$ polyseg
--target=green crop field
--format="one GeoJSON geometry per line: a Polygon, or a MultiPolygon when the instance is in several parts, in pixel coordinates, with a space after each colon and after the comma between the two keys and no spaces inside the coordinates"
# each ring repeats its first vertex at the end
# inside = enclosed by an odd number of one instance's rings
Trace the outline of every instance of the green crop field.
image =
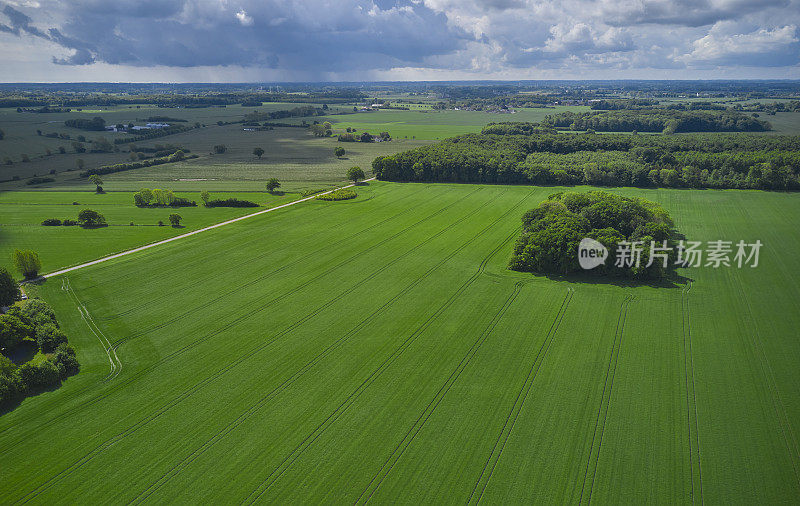
{"type": "MultiPolygon", "coordinates": [[[[17,191],[0,193],[0,265],[6,265],[15,249],[34,248],[41,257],[43,273],[88,261],[107,255],[195,230],[206,226],[260,210],[259,208],[204,208],[198,192],[179,192],[176,196],[199,202],[199,207],[161,208],[139,208],[134,205],[133,192],[110,192],[101,194],[85,191],[17,191]],[[104,215],[109,226],[95,229],[86,229],[76,226],[41,226],[42,221],[49,218],[77,220],[78,212],[87,208],[95,210],[104,215]],[[183,218],[180,229],[171,227],[168,218],[174,212],[183,218]],[[157,226],[160,220],[167,226],[157,226]]],[[[226,199],[232,197],[253,201],[264,207],[272,207],[299,198],[297,194],[270,194],[262,191],[243,193],[213,193],[212,198],[226,199]]]]}
{"type": "Polygon", "coordinates": [[[384,110],[347,115],[329,116],[324,118],[332,123],[337,133],[349,127],[361,131],[368,131],[374,134],[384,131],[388,132],[395,138],[436,140],[466,133],[479,132],[487,123],[512,121],[519,122],[538,122],[548,115],[569,111],[576,112],[589,111],[587,106],[557,106],[546,108],[530,108],[520,109],[513,114],[507,114],[473,111],[448,110],[440,111],[428,111],[423,108],[408,111],[400,110],[384,110]]]}
{"type": "Polygon", "coordinates": [[[615,189],[662,203],[689,240],[763,241],[759,267],[683,270],[690,283],[673,287],[619,284],[535,276],[505,270],[523,213],[558,189],[517,186],[373,183],[359,187],[357,199],[339,202],[310,201],[51,279],[31,289],[52,304],[81,361],[81,371],[57,390],[32,397],[0,418],[0,494],[3,503],[140,503],[284,503],[548,503],[787,504],[800,498],[800,376],[798,236],[793,218],[800,214],[797,194],[737,191],[615,189]]]}

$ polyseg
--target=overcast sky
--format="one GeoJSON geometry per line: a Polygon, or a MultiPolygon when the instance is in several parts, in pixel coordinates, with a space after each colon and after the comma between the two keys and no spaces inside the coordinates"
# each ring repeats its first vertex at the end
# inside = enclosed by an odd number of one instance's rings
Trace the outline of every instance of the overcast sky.
{"type": "Polygon", "coordinates": [[[317,0],[0,0],[0,81],[230,82],[497,79],[623,79],[800,78],[800,0],[317,0]]]}

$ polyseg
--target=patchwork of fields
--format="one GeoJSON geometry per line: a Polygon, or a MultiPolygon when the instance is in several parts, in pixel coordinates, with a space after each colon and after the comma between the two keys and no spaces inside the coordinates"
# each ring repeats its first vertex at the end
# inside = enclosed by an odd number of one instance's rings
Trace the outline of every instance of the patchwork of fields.
{"type": "Polygon", "coordinates": [[[78,353],[83,370],[59,389],[30,398],[0,418],[0,495],[4,502],[69,503],[91,496],[96,503],[234,502],[377,503],[704,503],[792,503],[800,496],[800,391],[798,327],[800,239],[793,218],[800,215],[798,195],[765,192],[611,189],[662,203],[689,240],[762,240],[761,263],[756,269],[700,268],[683,271],[692,283],[670,288],[543,278],[505,270],[522,214],[558,189],[516,186],[372,183],[359,189],[358,199],[340,202],[311,201],[46,281],[34,290],[52,304],[78,353]]]}

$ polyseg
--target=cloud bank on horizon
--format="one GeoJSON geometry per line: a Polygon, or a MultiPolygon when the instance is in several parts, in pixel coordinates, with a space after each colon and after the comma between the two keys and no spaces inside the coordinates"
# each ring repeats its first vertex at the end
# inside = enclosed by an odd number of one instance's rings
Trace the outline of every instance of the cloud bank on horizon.
{"type": "Polygon", "coordinates": [[[800,0],[292,0],[69,0],[8,0],[0,4],[0,64],[7,69],[5,80],[53,80],[54,72],[66,80],[198,80],[254,81],[259,80],[501,79],[574,78],[710,78],[800,78],[800,0]]]}

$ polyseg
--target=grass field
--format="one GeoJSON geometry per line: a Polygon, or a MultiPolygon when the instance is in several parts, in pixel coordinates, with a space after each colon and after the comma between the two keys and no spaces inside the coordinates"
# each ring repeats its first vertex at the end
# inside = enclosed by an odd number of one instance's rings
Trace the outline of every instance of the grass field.
{"type": "Polygon", "coordinates": [[[521,214],[554,192],[555,188],[369,183],[353,201],[305,203],[50,280],[34,289],[53,305],[79,356],[83,371],[56,391],[39,394],[0,418],[0,495],[5,503],[75,503],[90,497],[97,503],[213,502],[218,503],[601,503],[792,504],[800,496],[798,438],[800,424],[798,316],[800,240],[793,223],[800,210],[797,195],[764,192],[618,189],[663,203],[690,240],[762,240],[761,263],[757,269],[702,268],[685,271],[692,284],[675,288],[619,285],[537,277],[505,270],[521,214]],[[123,367],[112,376],[100,334],[114,346],[123,367]],[[77,306],[84,307],[91,319],[83,320],[77,306]]]}
{"type": "Polygon", "coordinates": [[[578,112],[590,110],[585,106],[557,106],[549,108],[541,108],[519,109],[515,114],[503,114],[484,112],[447,110],[443,111],[411,110],[383,110],[352,115],[329,116],[324,118],[331,122],[337,132],[342,131],[349,127],[376,134],[383,131],[389,132],[394,138],[436,140],[466,133],[479,132],[487,124],[493,122],[521,121],[538,122],[548,115],[569,111],[578,112]]]}
{"type": "MultiPolygon", "coordinates": [[[[137,208],[134,204],[132,192],[111,192],[100,194],[85,190],[81,192],[73,191],[29,191],[0,193],[0,266],[10,266],[12,252],[16,249],[34,249],[39,253],[45,273],[152,242],[164,239],[259,210],[259,208],[204,208],[198,192],[183,192],[176,195],[198,202],[199,207],[165,208],[137,208]],[[105,216],[109,226],[96,229],[86,229],[76,226],[42,226],[41,222],[48,218],[77,220],[78,213],[85,208],[94,209],[105,216]],[[168,218],[173,212],[183,217],[180,228],[171,227],[168,218]],[[157,226],[162,220],[167,226],[157,226]]],[[[265,207],[271,207],[299,198],[297,194],[271,194],[264,192],[238,193],[220,193],[212,193],[212,199],[233,197],[253,201],[265,207]]]]}

